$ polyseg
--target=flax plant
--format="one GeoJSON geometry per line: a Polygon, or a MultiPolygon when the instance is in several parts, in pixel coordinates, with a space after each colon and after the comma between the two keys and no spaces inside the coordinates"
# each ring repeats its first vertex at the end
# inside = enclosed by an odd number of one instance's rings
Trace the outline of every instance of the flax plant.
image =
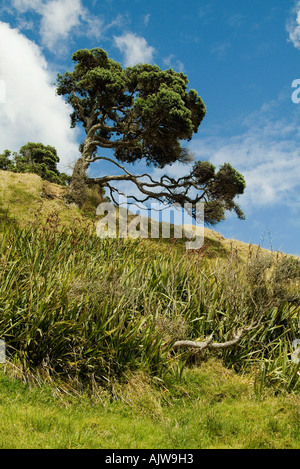
{"type": "Polygon", "coordinates": [[[21,366],[24,378],[40,375],[47,379],[60,379],[79,389],[100,385],[113,390],[116,382],[125,379],[129,372],[141,371],[161,381],[172,372],[180,379],[184,366],[192,366],[209,353],[240,372],[260,371],[256,381],[256,390],[261,393],[265,386],[274,384],[290,392],[299,389],[299,371],[290,360],[293,340],[299,338],[299,264],[275,256],[266,257],[258,252],[243,262],[233,252],[221,258],[210,258],[201,253],[195,256],[179,247],[152,240],[98,239],[93,227],[76,224],[70,228],[63,227],[54,213],[44,224],[21,229],[3,222],[0,225],[0,338],[6,341],[7,359],[21,366]],[[214,342],[227,342],[240,328],[248,328],[238,344],[228,349],[195,353],[190,351],[174,351],[172,347],[177,340],[204,340],[211,335],[214,342]]]}

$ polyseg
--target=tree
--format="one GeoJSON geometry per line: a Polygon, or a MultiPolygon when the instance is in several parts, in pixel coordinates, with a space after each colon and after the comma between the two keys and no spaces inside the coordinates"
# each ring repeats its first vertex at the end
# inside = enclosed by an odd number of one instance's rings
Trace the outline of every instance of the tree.
{"type": "Polygon", "coordinates": [[[4,150],[4,154],[0,154],[0,170],[5,170],[12,171],[14,166],[13,162],[10,157],[11,157],[11,152],[8,150],[4,150]]]}
{"type": "Polygon", "coordinates": [[[19,152],[12,152],[6,149],[3,154],[0,154],[0,170],[6,170],[14,172],[26,173],[37,173],[41,178],[57,184],[66,185],[70,183],[71,176],[60,172],[57,168],[57,164],[59,160],[56,149],[49,145],[46,146],[41,143],[28,142],[26,145],[22,146],[19,152]]]}
{"type": "Polygon", "coordinates": [[[169,203],[176,203],[182,206],[186,203],[205,202],[205,218],[208,223],[214,224],[225,218],[225,210],[234,210],[240,218],[244,218],[244,214],[234,200],[236,196],[243,193],[245,186],[244,178],[228,162],[218,170],[209,162],[195,162],[190,174],[176,179],[165,175],[155,181],[148,173],[137,175],[125,168],[122,163],[134,163],[143,159],[147,165],[162,168],[176,162],[186,163],[192,160],[191,155],[184,142],[189,141],[197,131],[206,113],[206,108],[201,98],[196,91],[187,89],[188,81],[187,76],[171,69],[162,70],[156,65],[142,64],[123,69],[120,64],[110,59],[105,51],[99,48],[79,50],[73,54],[74,70],[57,76],[57,94],[65,96],[66,102],[72,106],[71,126],[82,125],[87,135],[80,148],[81,154],[74,167],[68,199],[81,207],[88,185],[95,183],[109,190],[112,200],[117,203],[115,196],[118,191],[116,181],[130,181],[140,190],[141,197],[132,196],[132,200],[143,202],[153,199],[169,203]],[[86,175],[90,164],[99,160],[112,162],[120,172],[92,179],[86,175]],[[111,149],[112,157],[97,153],[99,148],[111,149]]]}
{"type": "Polygon", "coordinates": [[[48,145],[47,146],[40,143],[29,142],[20,148],[19,153],[14,153],[14,159],[15,165],[14,170],[17,172],[32,172],[38,174],[41,178],[54,183],[65,185],[69,181],[70,177],[64,173],[60,173],[57,167],[59,160],[55,147],[48,145]]]}
{"type": "Polygon", "coordinates": [[[57,182],[59,174],[56,164],[60,161],[59,160],[56,149],[50,146],[46,146],[41,143],[28,142],[28,143],[20,148],[19,153],[15,156],[15,160],[16,170],[20,172],[33,172],[38,174],[44,179],[46,179],[52,182],[57,182]]]}
{"type": "Polygon", "coordinates": [[[22,146],[19,152],[23,159],[26,163],[31,164],[45,164],[49,170],[57,174],[59,174],[57,167],[57,163],[59,163],[59,158],[57,154],[57,150],[52,146],[48,145],[46,146],[41,143],[28,142],[26,145],[22,146]]]}

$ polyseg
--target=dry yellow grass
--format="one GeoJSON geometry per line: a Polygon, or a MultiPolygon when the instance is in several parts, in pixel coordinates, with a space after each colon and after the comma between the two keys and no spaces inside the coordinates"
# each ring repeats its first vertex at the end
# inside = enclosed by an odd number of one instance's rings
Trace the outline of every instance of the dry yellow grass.
{"type": "Polygon", "coordinates": [[[59,185],[50,183],[41,179],[38,175],[26,173],[23,174],[6,171],[0,171],[0,213],[16,220],[19,225],[23,226],[34,223],[38,219],[44,221],[51,213],[58,212],[61,223],[69,225],[76,219],[83,219],[84,217],[80,210],[74,206],[65,204],[64,198],[67,188],[59,185]]]}
{"type": "MultiPolygon", "coordinates": [[[[0,171],[0,214],[5,215],[12,219],[15,219],[20,226],[23,226],[34,223],[38,220],[45,221],[49,215],[54,213],[58,214],[61,225],[72,225],[77,221],[86,221],[87,219],[84,212],[73,205],[67,205],[63,199],[67,191],[67,187],[60,186],[41,179],[38,175],[26,173],[25,174],[6,171],[0,171]]],[[[205,227],[204,231],[205,243],[204,247],[209,255],[218,256],[236,255],[242,260],[246,260],[250,254],[255,256],[259,250],[265,253],[276,255],[281,254],[263,248],[233,239],[227,239],[217,232],[211,229],[205,227]]],[[[95,224],[96,222],[96,207],[92,207],[89,211],[91,215],[95,210],[95,224]]]]}

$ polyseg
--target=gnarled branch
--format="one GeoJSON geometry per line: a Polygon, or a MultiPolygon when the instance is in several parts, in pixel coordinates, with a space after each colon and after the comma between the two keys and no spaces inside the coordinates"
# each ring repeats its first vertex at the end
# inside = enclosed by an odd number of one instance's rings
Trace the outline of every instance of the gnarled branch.
{"type": "Polygon", "coordinates": [[[177,341],[173,344],[172,349],[174,350],[187,347],[192,348],[199,349],[200,351],[209,348],[207,349],[221,350],[229,348],[239,343],[245,332],[247,332],[253,329],[258,326],[249,326],[251,327],[239,329],[233,337],[232,340],[222,343],[213,343],[212,340],[213,334],[205,341],[202,342],[185,340],[177,341]]]}
{"type": "MultiPolygon", "coordinates": [[[[176,203],[182,206],[185,203],[196,204],[204,199],[205,190],[205,186],[198,185],[197,189],[202,191],[203,193],[194,198],[192,198],[187,195],[191,187],[196,187],[193,181],[188,181],[188,179],[180,178],[180,182],[165,175],[161,177],[159,181],[155,181],[149,174],[134,175],[131,173],[122,165],[110,158],[96,155],[89,158],[89,164],[98,160],[104,160],[114,164],[117,167],[122,170],[125,174],[113,175],[108,175],[101,177],[89,179],[89,182],[100,184],[103,187],[108,187],[110,191],[113,190],[120,193],[119,191],[112,188],[109,182],[116,181],[128,181],[134,183],[140,192],[142,194],[146,196],[142,201],[146,201],[153,198],[161,202],[176,203]],[[151,182],[144,179],[148,178],[151,182]]],[[[134,195],[129,197],[139,202],[142,202],[141,198],[137,199],[134,195]]]]}

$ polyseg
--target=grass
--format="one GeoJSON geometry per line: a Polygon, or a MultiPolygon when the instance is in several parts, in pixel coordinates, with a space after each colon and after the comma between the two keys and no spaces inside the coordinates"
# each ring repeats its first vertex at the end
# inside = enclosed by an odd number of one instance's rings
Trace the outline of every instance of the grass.
{"type": "Polygon", "coordinates": [[[283,264],[279,261],[273,265],[268,260],[240,263],[233,258],[211,260],[195,257],[166,245],[157,244],[154,252],[151,242],[97,238],[89,227],[78,226],[71,229],[61,228],[58,218],[53,215],[46,224],[31,228],[13,229],[5,223],[1,225],[2,239],[0,245],[1,264],[0,279],[0,335],[6,342],[8,356],[22,365],[25,374],[40,373],[74,380],[80,386],[90,385],[95,380],[100,384],[112,387],[115,379],[121,379],[130,370],[142,369],[162,379],[182,364],[191,362],[193,358],[189,352],[171,354],[172,343],[181,339],[199,340],[213,334],[215,342],[224,342],[230,339],[236,330],[255,322],[257,327],[244,338],[239,349],[225,350],[218,355],[228,365],[244,370],[250,362],[273,360],[263,378],[291,390],[299,386],[298,367],[286,361],[293,342],[297,337],[299,312],[298,297],[294,292],[289,302],[290,286],[282,283],[277,274],[283,264]],[[270,264],[274,271],[272,283],[269,274],[270,264]]]}
{"type": "Polygon", "coordinates": [[[74,206],[68,206],[64,204],[63,198],[67,188],[56,184],[52,184],[42,180],[37,174],[30,174],[14,173],[7,171],[0,171],[0,212],[5,213],[7,218],[16,221],[19,226],[27,226],[36,223],[45,222],[49,215],[55,211],[59,211],[61,222],[67,226],[72,224],[77,219],[81,220],[85,218],[82,213],[74,206]]]}
{"type": "Polygon", "coordinates": [[[169,374],[194,361],[194,355],[189,352],[172,353],[172,344],[181,339],[200,340],[214,334],[214,342],[227,342],[238,329],[254,324],[254,328],[242,340],[237,348],[222,351],[216,354],[226,365],[242,371],[254,365],[263,365],[262,379],[256,388],[261,393],[266,383],[287,390],[299,389],[298,366],[291,362],[292,343],[299,333],[299,293],[296,287],[300,272],[298,261],[294,264],[285,263],[285,258],[261,257],[251,251],[247,263],[238,260],[234,252],[225,258],[199,257],[165,243],[161,244],[142,240],[98,239],[90,225],[77,224],[72,228],[64,226],[56,213],[44,222],[29,228],[12,228],[3,219],[0,228],[2,236],[0,247],[1,264],[0,279],[0,337],[6,341],[7,354],[11,360],[21,364],[25,375],[40,374],[72,381],[78,386],[92,386],[94,382],[112,388],[116,380],[123,379],[128,371],[142,370],[163,380],[169,374]]]}
{"type": "Polygon", "coordinates": [[[299,448],[300,442],[299,409],[299,396],[266,396],[262,402],[256,399],[248,378],[236,375],[212,360],[199,367],[186,370],[182,382],[169,387],[168,392],[147,383],[147,377],[140,375],[133,375],[127,384],[118,389],[119,399],[112,402],[105,393],[95,396],[91,399],[83,395],[78,396],[62,394],[54,396],[51,386],[29,387],[20,381],[12,380],[3,371],[0,375],[0,448],[37,449],[190,449],[212,448],[243,449],[284,449],[299,448]]]}
{"type": "Polygon", "coordinates": [[[206,231],[206,243],[201,251],[187,252],[182,242],[130,239],[98,239],[90,216],[74,207],[68,208],[63,201],[63,187],[43,183],[37,175],[18,175],[5,172],[0,179],[1,190],[7,197],[0,208],[0,338],[5,340],[8,362],[0,371],[0,447],[5,448],[281,448],[299,448],[299,414],[300,366],[291,360],[293,340],[299,338],[300,278],[300,260],[226,239],[211,230],[206,231]],[[253,325],[234,348],[198,353],[188,350],[174,351],[172,347],[176,340],[203,340],[213,334],[213,342],[227,342],[239,329],[253,325]]]}
{"type": "MultiPolygon", "coordinates": [[[[64,204],[64,197],[68,188],[44,181],[37,174],[23,173],[16,173],[0,170],[0,214],[5,214],[8,220],[15,220],[18,225],[23,227],[41,223],[45,223],[48,217],[55,212],[59,214],[60,221],[63,226],[71,226],[75,223],[83,223],[87,221],[95,220],[96,207],[100,202],[99,194],[95,191],[90,193],[88,203],[84,210],[80,210],[74,206],[64,204]]],[[[234,250],[238,252],[239,256],[243,259],[247,258],[249,250],[249,245],[236,240],[225,239],[222,235],[211,229],[205,228],[205,238],[204,251],[206,256],[211,257],[224,257],[234,250]]],[[[179,240],[175,245],[178,248],[182,248],[184,242],[179,240]]],[[[160,244],[166,244],[170,247],[170,241],[162,239],[160,244]]],[[[250,246],[254,253],[261,248],[257,246],[250,246]]]]}

